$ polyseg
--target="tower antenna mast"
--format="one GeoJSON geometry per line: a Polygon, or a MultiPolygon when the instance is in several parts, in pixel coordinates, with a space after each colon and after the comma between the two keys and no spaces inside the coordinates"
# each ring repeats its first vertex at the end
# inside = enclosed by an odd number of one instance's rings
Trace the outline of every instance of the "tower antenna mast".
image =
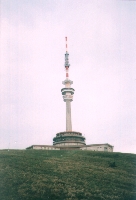
{"type": "Polygon", "coordinates": [[[66,43],[66,52],[68,52],[68,48],[67,41],[67,37],[65,37],[66,43]]]}

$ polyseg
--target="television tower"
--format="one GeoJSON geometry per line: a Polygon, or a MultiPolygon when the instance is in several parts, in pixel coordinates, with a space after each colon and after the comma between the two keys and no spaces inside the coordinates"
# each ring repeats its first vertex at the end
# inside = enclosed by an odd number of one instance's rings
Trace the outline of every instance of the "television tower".
{"type": "Polygon", "coordinates": [[[66,72],[66,79],[61,83],[65,85],[65,88],[62,88],[61,90],[63,97],[64,102],[66,102],[66,131],[72,131],[72,127],[71,114],[71,101],[73,101],[73,95],[75,90],[72,88],[71,87],[71,86],[73,83],[74,82],[69,79],[69,66],[70,68],[69,60],[69,56],[67,48],[68,47],[67,44],[67,37],[65,38],[66,40],[66,47],[65,60],[65,64],[64,64],[66,72]]]}
{"type": "Polygon", "coordinates": [[[65,63],[66,64],[64,64],[66,72],[66,77],[64,81],[61,83],[65,85],[65,87],[61,89],[61,94],[62,92],[64,102],[66,102],[66,131],[57,133],[56,135],[57,136],[53,138],[53,145],[60,146],[61,146],[61,148],[67,149],[68,146],[68,149],[76,149],[83,145],[85,145],[85,137],[82,136],[82,133],[74,131],[72,131],[71,108],[71,101],[73,101],[73,95],[75,90],[72,88],[71,87],[71,86],[73,83],[74,82],[69,79],[69,66],[70,68],[69,60],[69,56],[67,48],[67,37],[65,37],[66,43],[65,63]]]}
{"type": "Polygon", "coordinates": [[[72,88],[71,87],[71,86],[73,83],[74,82],[69,79],[69,66],[70,68],[69,59],[69,55],[67,47],[67,37],[65,37],[66,43],[65,63],[64,66],[65,66],[66,76],[65,80],[62,82],[65,86],[65,87],[61,89],[61,91],[63,98],[64,102],[66,102],[66,131],[61,132],[57,133],[55,137],[53,139],[53,146],[51,145],[33,145],[27,148],[28,149],[37,149],[56,150],[84,150],[103,151],[108,151],[112,152],[113,150],[113,146],[109,145],[108,143],[104,144],[98,144],[86,145],[84,136],[82,136],[82,133],[76,131],[72,131],[71,108],[71,101],[73,101],[73,95],[75,90],[72,88]]]}

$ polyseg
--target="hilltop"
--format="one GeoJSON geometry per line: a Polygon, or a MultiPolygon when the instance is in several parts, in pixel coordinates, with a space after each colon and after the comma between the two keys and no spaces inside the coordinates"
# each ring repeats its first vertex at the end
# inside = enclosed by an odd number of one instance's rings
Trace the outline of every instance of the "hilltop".
{"type": "Polygon", "coordinates": [[[1,168],[0,194],[1,200],[64,200],[132,200],[136,200],[136,155],[134,154],[113,153],[103,152],[81,151],[65,151],[19,150],[0,150],[0,170],[1,168]]]}

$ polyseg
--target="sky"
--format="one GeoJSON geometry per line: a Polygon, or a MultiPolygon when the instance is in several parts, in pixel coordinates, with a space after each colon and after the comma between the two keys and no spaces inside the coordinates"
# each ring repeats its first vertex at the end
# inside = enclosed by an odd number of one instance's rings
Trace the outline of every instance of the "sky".
{"type": "Polygon", "coordinates": [[[71,104],[72,118],[72,127],[73,131],[81,132],[86,139],[86,144],[97,144],[108,143],[114,146],[114,152],[131,153],[136,153],[136,14],[136,1],[122,0],[115,0],[111,1],[107,0],[45,0],[1,0],[0,3],[0,149],[24,149],[29,146],[36,144],[43,145],[52,145],[56,133],[66,131],[66,106],[61,94],[62,84],[65,79],[64,58],[65,50],[65,37],[68,36],[68,47],[70,67],[69,74],[70,78],[73,82],[72,87],[76,90],[71,104]]]}

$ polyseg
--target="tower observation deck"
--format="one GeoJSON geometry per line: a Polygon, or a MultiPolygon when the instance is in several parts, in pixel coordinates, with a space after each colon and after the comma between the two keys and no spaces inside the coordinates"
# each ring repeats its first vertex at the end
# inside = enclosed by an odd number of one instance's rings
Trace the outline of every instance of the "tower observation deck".
{"type": "Polygon", "coordinates": [[[63,98],[64,102],[66,102],[66,132],[61,132],[56,134],[56,137],[53,138],[53,145],[62,146],[62,145],[65,146],[81,145],[85,145],[85,137],[83,137],[81,133],[73,131],[72,130],[71,110],[71,103],[73,100],[73,95],[75,90],[72,88],[71,87],[71,86],[73,83],[74,82],[69,79],[69,66],[70,68],[69,59],[69,54],[67,48],[67,36],[66,39],[66,46],[65,61],[65,65],[64,63],[66,73],[66,77],[64,81],[61,83],[66,86],[65,87],[61,89],[61,91],[63,98]]]}

